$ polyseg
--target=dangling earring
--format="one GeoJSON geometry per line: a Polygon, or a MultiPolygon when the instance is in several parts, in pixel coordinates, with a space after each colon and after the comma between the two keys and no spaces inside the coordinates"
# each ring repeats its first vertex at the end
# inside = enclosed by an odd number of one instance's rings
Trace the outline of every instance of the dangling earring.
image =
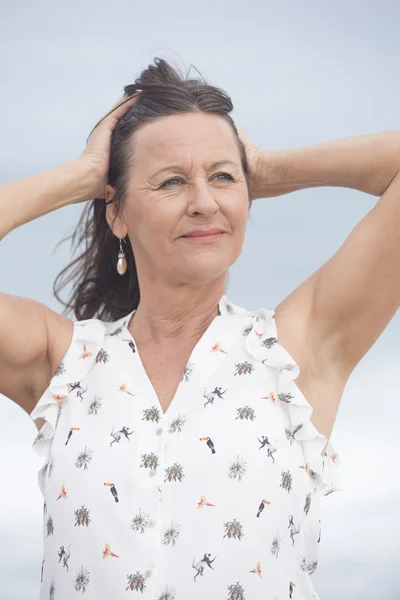
{"type": "Polygon", "coordinates": [[[124,251],[123,252],[121,241],[121,237],[120,240],[120,250],[118,254],[117,269],[117,270],[120,275],[124,275],[127,269],[127,263],[124,251]]]}

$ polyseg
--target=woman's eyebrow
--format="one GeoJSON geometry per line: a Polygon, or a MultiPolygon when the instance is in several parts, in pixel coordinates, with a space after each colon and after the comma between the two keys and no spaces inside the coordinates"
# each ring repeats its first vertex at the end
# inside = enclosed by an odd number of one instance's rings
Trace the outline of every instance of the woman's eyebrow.
{"type": "MultiPolygon", "coordinates": [[[[151,174],[151,176],[156,176],[161,173],[166,171],[173,170],[184,172],[185,171],[184,166],[183,168],[181,164],[175,163],[171,163],[171,164],[162,168],[151,174]]],[[[211,169],[221,165],[228,164],[238,167],[237,163],[231,160],[220,160],[212,163],[209,167],[209,169],[211,169]]]]}

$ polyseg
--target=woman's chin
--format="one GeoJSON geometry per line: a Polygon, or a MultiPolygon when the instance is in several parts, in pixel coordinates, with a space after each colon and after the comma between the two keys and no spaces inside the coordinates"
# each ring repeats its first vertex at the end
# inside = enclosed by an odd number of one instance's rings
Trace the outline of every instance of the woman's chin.
{"type": "Polygon", "coordinates": [[[174,278],[177,278],[182,281],[194,281],[206,283],[214,280],[226,273],[230,265],[223,261],[219,262],[214,257],[212,261],[201,261],[201,264],[192,265],[188,268],[177,268],[174,274],[174,278]]]}

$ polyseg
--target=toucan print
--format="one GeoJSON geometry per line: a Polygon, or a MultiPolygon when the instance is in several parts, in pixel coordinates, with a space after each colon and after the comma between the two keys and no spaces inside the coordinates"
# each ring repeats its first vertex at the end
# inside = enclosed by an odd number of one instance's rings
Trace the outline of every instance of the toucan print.
{"type": "Polygon", "coordinates": [[[73,431],[78,431],[79,429],[79,427],[72,427],[69,432],[67,440],[65,443],[65,445],[67,445],[72,435],[73,431]]]}
{"type": "Polygon", "coordinates": [[[126,342],[128,342],[128,345],[131,349],[134,354],[136,351],[135,345],[132,340],[128,339],[124,339],[121,341],[126,342]]]}
{"type": "Polygon", "coordinates": [[[263,500],[259,506],[257,515],[255,516],[259,517],[261,513],[264,509],[266,504],[270,505],[270,503],[267,499],[263,499],[263,500]]]}
{"type": "Polygon", "coordinates": [[[106,482],[102,485],[110,487],[110,490],[113,496],[114,496],[115,502],[119,502],[117,490],[112,482],[106,482]]]}
{"type": "Polygon", "coordinates": [[[211,449],[213,455],[216,451],[215,450],[214,444],[211,439],[212,438],[206,437],[202,437],[201,439],[200,437],[200,441],[206,441],[208,447],[211,449]]]}

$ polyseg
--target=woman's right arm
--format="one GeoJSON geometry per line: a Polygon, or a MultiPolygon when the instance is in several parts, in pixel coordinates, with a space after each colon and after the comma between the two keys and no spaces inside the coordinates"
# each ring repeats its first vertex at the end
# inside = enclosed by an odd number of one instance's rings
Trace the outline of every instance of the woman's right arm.
{"type": "Polygon", "coordinates": [[[129,110],[137,100],[139,94],[135,94],[128,99],[124,96],[118,100],[109,113],[97,123],[81,156],[42,173],[0,185],[0,240],[13,230],[20,226],[41,216],[70,204],[78,203],[103,196],[108,179],[109,158],[110,152],[110,139],[115,125],[129,110]]]}
{"type": "MultiPolygon", "coordinates": [[[[56,313],[44,305],[32,299],[4,293],[0,293],[0,392],[19,404],[26,412],[30,413],[50,381],[54,365],[54,361],[58,359],[60,350],[67,350],[72,334],[72,321],[56,313]],[[56,340],[53,332],[60,334],[56,340]]],[[[91,199],[98,177],[92,162],[79,157],[48,171],[29,177],[0,185],[0,239],[18,227],[43,215],[73,203],[81,202],[91,199]]]]}
{"type": "Polygon", "coordinates": [[[98,177],[94,164],[89,160],[79,157],[45,172],[18,180],[5,183],[0,185],[0,240],[14,229],[41,216],[70,204],[82,202],[91,198],[91,194],[98,177]]]}
{"type": "MultiPolygon", "coordinates": [[[[49,384],[53,372],[64,356],[71,342],[73,330],[73,322],[33,299],[0,293],[0,392],[20,405],[29,414],[49,384]]],[[[115,126],[137,99],[136,95],[127,100],[124,96],[115,104],[111,112],[98,122],[81,156],[48,171],[32,176],[0,185],[0,240],[16,228],[41,216],[68,205],[104,196],[109,164],[110,138],[115,126]]]]}
{"type": "Polygon", "coordinates": [[[18,404],[29,414],[49,384],[57,362],[60,363],[72,339],[73,323],[70,319],[56,313],[44,305],[32,299],[4,293],[0,293],[0,392],[18,404]]]}

